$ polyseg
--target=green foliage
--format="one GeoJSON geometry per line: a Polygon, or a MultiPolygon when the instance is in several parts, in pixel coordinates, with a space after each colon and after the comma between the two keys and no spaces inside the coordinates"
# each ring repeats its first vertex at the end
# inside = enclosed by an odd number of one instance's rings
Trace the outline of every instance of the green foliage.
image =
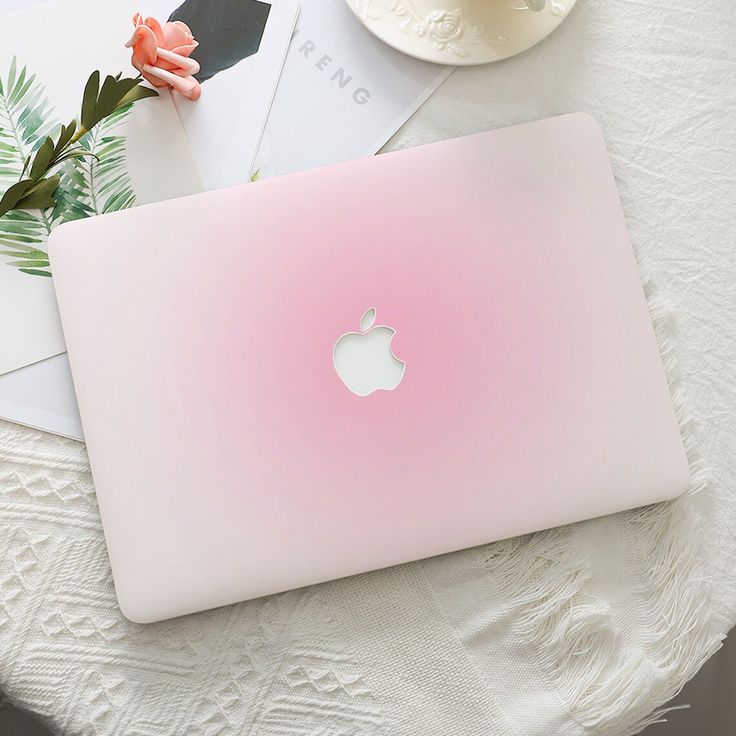
{"type": "MultiPolygon", "coordinates": [[[[18,68],[17,61],[13,59],[7,76],[0,80],[0,187],[8,187],[0,201],[0,211],[4,210],[8,202],[26,200],[39,205],[48,204],[50,191],[57,182],[54,178],[33,192],[29,180],[23,180],[30,158],[40,147],[48,135],[52,135],[58,126],[42,86],[26,67],[18,68]]],[[[32,211],[12,210],[0,218],[0,256],[23,272],[35,275],[47,275],[48,260],[44,248],[53,220],[40,210],[32,211]]]]}
{"type": "Polygon", "coordinates": [[[53,119],[43,86],[23,67],[20,71],[14,58],[6,79],[0,81],[0,185],[8,186],[0,200],[0,254],[23,273],[38,276],[50,276],[48,257],[44,248],[49,233],[59,223],[131,207],[135,204],[135,194],[126,170],[125,138],[113,134],[114,130],[130,113],[134,101],[158,95],[155,91],[139,86],[141,78],[106,77],[101,89],[99,71],[92,74],[85,87],[80,123],[74,120],[67,125],[59,125],[53,119]]]}
{"type": "Polygon", "coordinates": [[[120,108],[124,107],[140,99],[157,96],[157,92],[150,88],[140,87],[141,78],[122,78],[120,73],[115,77],[108,75],[100,88],[100,71],[95,71],[90,77],[85,87],[80,120],[82,128],[88,132],[104,119],[120,108]]]}
{"type": "Polygon", "coordinates": [[[36,75],[30,75],[25,66],[19,71],[14,57],[5,80],[0,79],[0,179],[9,177],[17,181],[23,176],[26,160],[24,155],[19,161],[17,151],[25,151],[30,154],[38,148],[45,137],[53,132],[57,125],[51,114],[50,104],[46,98],[43,86],[36,79],[36,75]]]}
{"type": "MultiPolygon", "coordinates": [[[[84,136],[104,120],[138,100],[159,95],[155,90],[140,86],[141,77],[123,78],[121,74],[106,77],[100,88],[100,71],[94,71],[85,86],[79,125],[74,121],[67,126],[61,126],[56,141],[52,135],[38,136],[34,154],[25,158],[18,182],[7,190],[0,201],[0,217],[12,209],[45,209],[54,205],[54,194],[59,184],[60,178],[50,175],[50,171],[69,159],[76,159],[92,155],[84,146],[75,146],[84,136]],[[28,172],[28,178],[22,178],[28,172]]],[[[26,67],[16,79],[17,66],[14,58],[6,86],[11,91],[8,96],[9,112],[7,117],[12,118],[12,107],[24,101],[24,89],[31,88],[34,77],[26,83],[26,67]]],[[[33,136],[43,122],[34,123],[28,136],[33,136]]],[[[27,107],[17,122],[24,128],[23,115],[29,111],[27,107]]],[[[31,111],[38,120],[43,109],[31,111]]]]}
{"type": "Polygon", "coordinates": [[[126,138],[113,134],[114,129],[127,118],[131,111],[132,103],[115,111],[81,139],[79,144],[88,152],[89,156],[71,161],[64,170],[69,182],[65,186],[66,191],[67,209],[64,214],[66,220],[111,212],[129,208],[135,204],[135,194],[126,167],[126,138]]]}
{"type": "Polygon", "coordinates": [[[37,213],[16,210],[8,213],[0,219],[0,255],[9,260],[8,265],[16,267],[21,271],[33,275],[39,275],[50,276],[48,257],[44,247],[51,225],[37,213]]]}
{"type": "MultiPolygon", "coordinates": [[[[20,71],[14,57],[5,80],[0,79],[0,180],[9,178],[16,181],[0,199],[0,215],[11,209],[20,205],[31,207],[46,206],[58,182],[51,180],[40,184],[36,181],[39,177],[35,173],[28,179],[22,179],[29,164],[31,154],[41,147],[41,143],[53,130],[56,124],[50,114],[50,107],[42,86],[25,66],[20,71]]],[[[48,152],[47,145],[37,157],[42,163],[48,152]]],[[[36,165],[35,172],[40,170],[36,165]]]]}

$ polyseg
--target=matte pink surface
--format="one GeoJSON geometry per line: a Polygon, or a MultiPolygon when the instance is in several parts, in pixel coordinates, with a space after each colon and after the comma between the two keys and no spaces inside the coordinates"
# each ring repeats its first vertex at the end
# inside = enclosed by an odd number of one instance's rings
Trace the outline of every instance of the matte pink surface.
{"type": "Polygon", "coordinates": [[[134,620],[149,621],[359,572],[673,497],[688,487],[688,469],[601,133],[591,117],[571,115],[66,225],[52,235],[52,266],[121,607],[134,620]],[[331,356],[336,339],[355,329],[368,308],[376,307],[378,324],[396,329],[391,349],[407,366],[400,387],[361,398],[348,391],[335,372],[331,356]]]}

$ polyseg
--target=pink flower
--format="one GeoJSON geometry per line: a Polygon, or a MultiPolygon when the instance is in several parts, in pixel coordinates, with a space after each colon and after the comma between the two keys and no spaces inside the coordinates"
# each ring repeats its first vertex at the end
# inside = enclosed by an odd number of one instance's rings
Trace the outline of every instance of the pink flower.
{"type": "Polygon", "coordinates": [[[150,17],[145,19],[137,12],[133,19],[135,30],[126,47],[132,48],[132,64],[150,84],[156,87],[171,87],[189,99],[194,101],[200,97],[201,89],[199,82],[192,76],[200,71],[200,65],[188,56],[199,46],[187,25],[179,21],[165,23],[163,27],[158,21],[150,17]]]}

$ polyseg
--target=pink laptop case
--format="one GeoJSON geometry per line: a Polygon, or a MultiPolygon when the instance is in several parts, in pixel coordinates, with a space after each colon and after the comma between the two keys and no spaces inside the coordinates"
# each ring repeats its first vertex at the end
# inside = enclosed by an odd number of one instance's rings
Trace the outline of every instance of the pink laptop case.
{"type": "Polygon", "coordinates": [[[121,609],[134,621],[151,621],[373,569],[670,498],[688,488],[689,470],[601,131],[592,117],[574,114],[63,225],[51,237],[52,268],[121,609]],[[339,378],[332,358],[339,336],[360,330],[361,315],[373,307],[377,324],[396,330],[390,348],[406,367],[399,386],[358,397],[339,378]]]}

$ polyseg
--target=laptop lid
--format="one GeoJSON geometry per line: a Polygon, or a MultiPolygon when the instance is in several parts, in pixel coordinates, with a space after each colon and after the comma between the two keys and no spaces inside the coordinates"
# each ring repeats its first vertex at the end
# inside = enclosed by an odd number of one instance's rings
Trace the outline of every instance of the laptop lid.
{"type": "Polygon", "coordinates": [[[137,622],[152,621],[416,559],[670,498],[688,487],[688,467],[601,131],[591,117],[573,114],[76,222],[55,229],[50,247],[58,299],[116,586],[123,613],[137,622]]]}

